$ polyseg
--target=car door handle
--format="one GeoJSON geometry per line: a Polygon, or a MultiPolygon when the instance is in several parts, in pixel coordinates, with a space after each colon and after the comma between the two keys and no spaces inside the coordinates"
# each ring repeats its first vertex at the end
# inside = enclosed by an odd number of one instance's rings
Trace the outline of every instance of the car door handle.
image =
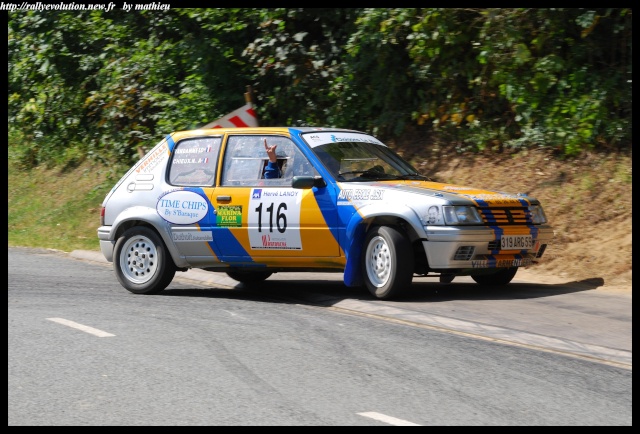
{"type": "Polygon", "coordinates": [[[216,197],[217,202],[227,202],[231,201],[231,196],[227,195],[221,195],[216,197]]]}

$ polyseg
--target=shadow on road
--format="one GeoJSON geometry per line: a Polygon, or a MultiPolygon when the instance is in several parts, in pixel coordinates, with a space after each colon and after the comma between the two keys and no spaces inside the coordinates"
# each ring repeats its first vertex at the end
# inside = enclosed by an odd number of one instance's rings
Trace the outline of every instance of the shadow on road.
{"type": "MultiPolygon", "coordinates": [[[[341,280],[305,280],[279,279],[277,274],[256,285],[237,284],[234,288],[222,288],[212,285],[208,288],[194,287],[186,283],[174,283],[159,295],[168,296],[207,297],[215,298],[219,297],[235,299],[251,299],[257,301],[270,301],[299,303],[303,302],[313,305],[331,305],[338,301],[346,299],[365,301],[378,301],[363,287],[350,288],[344,285],[341,280]]],[[[395,302],[422,302],[433,303],[457,300],[511,300],[540,298],[594,290],[604,285],[604,281],[601,277],[556,284],[514,282],[502,287],[481,286],[474,282],[454,282],[447,284],[432,281],[416,279],[413,283],[395,302]]]]}

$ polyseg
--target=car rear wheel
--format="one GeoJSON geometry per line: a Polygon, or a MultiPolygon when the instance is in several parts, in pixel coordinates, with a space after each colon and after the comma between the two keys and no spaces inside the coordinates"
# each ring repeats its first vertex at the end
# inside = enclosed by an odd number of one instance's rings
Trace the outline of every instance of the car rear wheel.
{"type": "Polygon", "coordinates": [[[123,287],[135,294],[156,294],[162,291],[171,283],[176,272],[176,267],[163,242],[156,232],[146,227],[134,227],[125,231],[118,239],[115,246],[114,268],[117,277],[123,287]]]}
{"type": "Polygon", "coordinates": [[[366,236],[364,246],[365,250],[362,260],[362,269],[365,285],[372,295],[379,299],[391,299],[397,296],[411,284],[413,276],[414,255],[409,240],[395,228],[386,226],[376,226],[371,229],[366,236]]]}
{"type": "Polygon", "coordinates": [[[501,269],[493,274],[471,275],[472,279],[479,284],[489,286],[500,286],[508,284],[514,277],[519,267],[513,267],[509,268],[501,269]]]}
{"type": "Polygon", "coordinates": [[[272,272],[264,271],[238,271],[236,272],[227,272],[226,274],[233,279],[246,284],[252,284],[259,283],[265,280],[273,274],[272,272]]]}

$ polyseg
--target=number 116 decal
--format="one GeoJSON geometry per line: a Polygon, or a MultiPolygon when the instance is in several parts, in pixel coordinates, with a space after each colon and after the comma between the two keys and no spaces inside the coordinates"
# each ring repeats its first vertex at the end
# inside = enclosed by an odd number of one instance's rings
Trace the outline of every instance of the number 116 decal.
{"type": "MultiPolygon", "coordinates": [[[[283,233],[286,231],[287,225],[287,219],[285,211],[288,209],[286,203],[280,203],[277,208],[275,219],[276,224],[278,232],[283,233]]],[[[272,203],[266,208],[269,218],[269,232],[273,232],[274,216],[274,203],[272,203]]],[[[258,215],[258,232],[262,232],[262,212],[264,203],[261,202],[254,210],[258,215]]]]}
{"type": "Polygon", "coordinates": [[[300,233],[301,191],[292,189],[285,188],[281,189],[253,189],[250,197],[248,223],[249,238],[251,249],[262,250],[298,250],[302,249],[300,233]]]}

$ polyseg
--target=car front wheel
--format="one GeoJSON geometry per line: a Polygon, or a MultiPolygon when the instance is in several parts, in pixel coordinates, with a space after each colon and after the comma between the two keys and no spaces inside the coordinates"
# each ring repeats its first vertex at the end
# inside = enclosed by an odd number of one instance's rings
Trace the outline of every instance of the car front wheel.
{"type": "Polygon", "coordinates": [[[411,284],[413,276],[414,255],[409,240],[395,228],[386,226],[375,226],[366,235],[364,247],[364,254],[362,258],[362,270],[365,284],[368,289],[376,298],[385,300],[395,298],[411,284]]]}
{"type": "Polygon", "coordinates": [[[156,232],[146,227],[134,227],[125,231],[118,239],[115,245],[114,267],[117,278],[123,287],[135,294],[156,294],[162,291],[171,283],[176,272],[176,267],[163,242],[156,232]]]}

